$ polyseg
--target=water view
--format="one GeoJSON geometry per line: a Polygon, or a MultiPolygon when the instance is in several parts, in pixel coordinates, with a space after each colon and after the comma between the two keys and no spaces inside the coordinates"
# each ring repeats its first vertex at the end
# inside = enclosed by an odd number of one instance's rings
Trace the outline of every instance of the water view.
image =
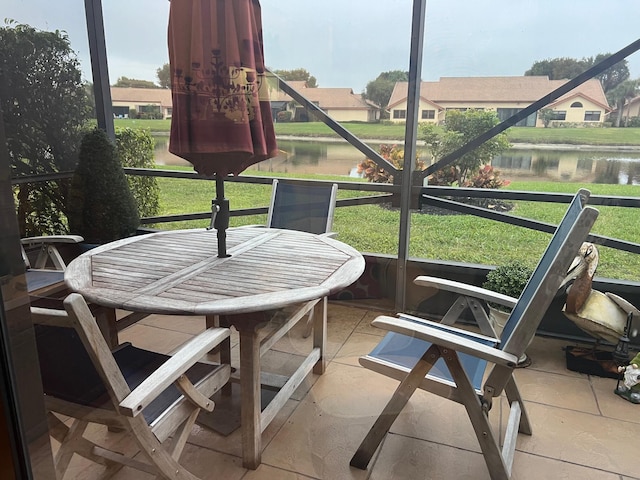
{"type": "MultiPolygon", "coordinates": [[[[567,182],[640,185],[640,151],[591,151],[577,147],[571,150],[527,149],[514,148],[493,159],[492,165],[500,171],[505,179],[526,181],[537,180],[567,182]]],[[[279,156],[254,165],[251,169],[272,173],[329,174],[334,175],[357,176],[357,165],[365,156],[348,143],[282,140],[277,143],[282,152],[279,156]]],[[[168,152],[168,136],[155,136],[156,143],[155,156],[157,165],[191,165],[184,160],[168,152]]],[[[423,159],[429,158],[422,148],[423,159]]]]}

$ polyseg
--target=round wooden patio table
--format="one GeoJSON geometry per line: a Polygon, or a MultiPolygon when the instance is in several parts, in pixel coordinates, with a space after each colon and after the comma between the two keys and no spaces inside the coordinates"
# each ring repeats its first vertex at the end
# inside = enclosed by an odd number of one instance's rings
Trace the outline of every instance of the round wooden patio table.
{"type": "MultiPolygon", "coordinates": [[[[290,230],[245,227],[227,230],[227,249],[229,257],[217,258],[216,232],[202,229],[167,231],[132,237],[107,244],[88,251],[70,263],[65,273],[65,282],[70,289],[83,295],[88,301],[105,307],[130,311],[137,320],[147,314],[162,314],[218,316],[222,325],[233,325],[240,333],[240,367],[241,421],[244,467],[257,469],[261,455],[261,434],[282,406],[309,372],[323,373],[325,364],[324,351],[326,340],[326,297],[356,281],[364,270],[364,260],[361,254],[348,245],[331,238],[290,230]],[[319,310],[314,316],[313,350],[267,407],[261,413],[260,390],[260,355],[296,323],[296,319],[285,323],[277,335],[266,345],[258,339],[258,330],[265,325],[265,318],[260,312],[303,303],[319,310]]],[[[113,313],[109,330],[117,335],[118,326],[113,313]]]]}

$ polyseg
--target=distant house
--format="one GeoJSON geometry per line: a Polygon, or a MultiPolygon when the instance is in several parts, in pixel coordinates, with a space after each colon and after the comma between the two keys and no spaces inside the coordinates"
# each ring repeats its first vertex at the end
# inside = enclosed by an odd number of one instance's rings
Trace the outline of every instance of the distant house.
{"type": "MultiPolygon", "coordinates": [[[[444,121],[447,110],[483,109],[496,111],[499,119],[503,121],[562,85],[569,80],[551,80],[546,76],[523,76],[519,77],[441,77],[438,82],[421,82],[418,121],[438,123],[444,121]]],[[[553,122],[588,124],[603,122],[607,113],[611,111],[600,82],[596,79],[590,79],[546,107],[552,109],[554,113],[553,122]]],[[[399,122],[406,121],[408,82],[399,82],[395,85],[387,108],[391,121],[399,122]]],[[[544,126],[542,122],[535,113],[520,122],[517,126],[544,126]]]]}
{"type": "MultiPolygon", "coordinates": [[[[625,103],[622,110],[622,123],[626,122],[631,118],[640,117],[640,95],[630,100],[625,103]]],[[[614,120],[617,114],[617,109],[613,112],[612,112],[609,119],[614,120]]]]}
{"type": "MultiPolygon", "coordinates": [[[[357,121],[362,122],[374,122],[380,119],[380,107],[368,101],[364,100],[360,94],[355,94],[351,88],[307,88],[304,81],[290,81],[286,83],[307,99],[319,107],[332,118],[339,122],[357,121]]],[[[272,110],[279,111],[287,110],[292,112],[292,121],[310,121],[309,114],[304,107],[296,104],[292,105],[293,99],[282,91],[271,89],[270,96],[272,110]]]]}
{"type": "Polygon", "coordinates": [[[149,118],[171,118],[172,112],[172,98],[170,89],[135,88],[111,87],[112,107],[115,118],[129,118],[131,111],[135,111],[137,116],[149,116],[149,118]]]}
{"type": "MultiPolygon", "coordinates": [[[[339,122],[353,121],[372,122],[379,120],[380,108],[376,105],[363,99],[361,95],[353,93],[351,88],[307,88],[304,81],[292,81],[287,83],[309,100],[317,105],[335,120],[339,122]]],[[[156,89],[111,87],[111,91],[113,111],[116,118],[129,118],[133,110],[137,116],[144,115],[154,115],[162,119],[170,118],[172,114],[172,101],[170,89],[156,89]]],[[[309,114],[302,106],[295,104],[290,96],[279,90],[271,89],[270,94],[271,107],[275,118],[278,111],[292,111],[291,116],[294,121],[309,121],[309,114]]]]}

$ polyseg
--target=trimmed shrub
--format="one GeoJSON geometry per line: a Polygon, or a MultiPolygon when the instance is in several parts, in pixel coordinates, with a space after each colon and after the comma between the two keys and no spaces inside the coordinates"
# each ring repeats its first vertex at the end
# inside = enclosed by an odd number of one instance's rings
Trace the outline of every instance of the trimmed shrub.
{"type": "Polygon", "coordinates": [[[84,135],[80,146],[79,161],[73,177],[68,199],[68,216],[70,232],[83,236],[87,243],[106,243],[135,234],[139,221],[136,203],[117,155],[115,147],[104,131],[97,128],[84,135]]]}
{"type": "MultiPolygon", "coordinates": [[[[136,130],[129,128],[116,128],[116,149],[117,155],[123,167],[142,168],[154,168],[154,140],[149,130],[136,130]]],[[[145,217],[157,215],[159,211],[159,186],[155,177],[137,176],[128,175],[127,181],[135,199],[140,217],[145,217]]]]}

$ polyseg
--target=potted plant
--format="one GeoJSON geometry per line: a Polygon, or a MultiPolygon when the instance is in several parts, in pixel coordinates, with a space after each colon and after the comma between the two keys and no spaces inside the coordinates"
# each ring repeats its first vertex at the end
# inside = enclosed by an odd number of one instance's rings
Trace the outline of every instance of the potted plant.
{"type": "Polygon", "coordinates": [[[124,171],[116,153],[115,147],[104,131],[97,128],[83,135],[80,149],[78,165],[73,176],[69,194],[67,215],[71,232],[82,236],[88,244],[101,244],[134,235],[139,224],[139,216],[136,202],[127,182],[124,171]]]}
{"type": "MultiPolygon", "coordinates": [[[[512,261],[495,269],[487,274],[486,280],[482,285],[483,288],[490,290],[518,299],[532,274],[533,270],[519,261],[512,261]]],[[[489,318],[497,334],[500,335],[509,316],[511,309],[506,306],[489,302],[489,318]]],[[[526,366],[531,363],[526,354],[519,361],[519,365],[526,366]]]]}

